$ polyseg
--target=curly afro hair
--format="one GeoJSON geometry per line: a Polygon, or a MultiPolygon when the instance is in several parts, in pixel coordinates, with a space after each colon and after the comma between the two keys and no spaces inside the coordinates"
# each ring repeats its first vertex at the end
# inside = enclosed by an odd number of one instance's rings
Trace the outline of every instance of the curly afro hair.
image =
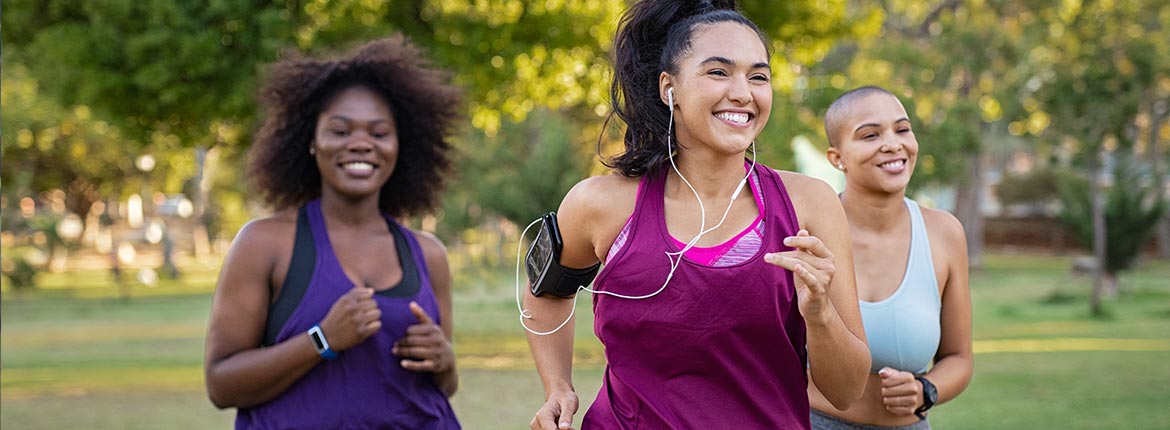
{"type": "Polygon", "coordinates": [[[298,207],[320,196],[322,191],[321,177],[309,149],[320,113],[342,91],[357,86],[366,87],[381,95],[391,108],[399,137],[399,155],[393,174],[380,190],[379,206],[382,211],[396,217],[427,213],[436,207],[450,167],[452,146],[448,140],[455,130],[453,124],[462,117],[460,90],[446,83],[449,74],[434,68],[418,48],[401,34],[372,41],[337,59],[315,59],[295,55],[274,64],[269,71],[266,84],[257,96],[266,116],[250,150],[247,172],[255,189],[261,193],[266,203],[277,210],[298,207]]]}

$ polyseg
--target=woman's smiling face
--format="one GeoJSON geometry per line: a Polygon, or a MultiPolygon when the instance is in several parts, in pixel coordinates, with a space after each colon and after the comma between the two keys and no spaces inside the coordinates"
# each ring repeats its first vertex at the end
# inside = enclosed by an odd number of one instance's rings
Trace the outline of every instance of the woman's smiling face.
{"type": "Polygon", "coordinates": [[[904,192],[914,169],[919,148],[906,110],[897,98],[888,94],[876,93],[867,95],[853,103],[840,127],[836,131],[839,144],[829,152],[836,153],[836,164],[845,171],[848,184],[885,193],[904,192]]]}
{"type": "Polygon", "coordinates": [[[392,175],[397,161],[399,146],[397,129],[391,109],[382,96],[363,86],[354,86],[339,92],[319,115],[313,145],[316,163],[322,178],[323,192],[333,191],[347,197],[365,197],[372,194],[376,196],[382,186],[392,175]]]}
{"type": "Polygon", "coordinates": [[[667,88],[673,88],[676,135],[681,146],[692,148],[696,145],[706,146],[717,152],[726,154],[744,152],[763,129],[770,115],[772,100],[771,73],[767,51],[758,34],[747,26],[732,21],[710,24],[703,24],[695,28],[689,49],[678,61],[678,72],[674,75],[664,74],[660,81],[664,95],[667,88]]]}

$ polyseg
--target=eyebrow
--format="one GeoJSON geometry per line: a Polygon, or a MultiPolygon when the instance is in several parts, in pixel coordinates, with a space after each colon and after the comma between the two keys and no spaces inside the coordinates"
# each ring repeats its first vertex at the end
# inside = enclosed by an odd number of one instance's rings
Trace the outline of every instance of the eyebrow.
{"type": "MultiPolygon", "coordinates": [[[[880,127],[881,125],[877,123],[865,123],[858,126],[854,131],[854,133],[864,128],[871,127],[880,127]]],[[[902,117],[894,121],[894,125],[899,123],[904,122],[910,123],[909,119],[906,117],[902,117]]]]}
{"type": "MultiPolygon", "coordinates": [[[[724,64],[728,66],[734,66],[737,64],[736,61],[723,57],[717,56],[713,56],[706,59],[699,64],[704,65],[708,63],[714,62],[724,64]]],[[[757,62],[752,65],[752,69],[764,68],[770,70],[771,70],[770,65],[766,62],[757,62]]]]}
{"type": "Polygon", "coordinates": [[[332,115],[326,118],[328,120],[341,120],[347,122],[367,123],[372,125],[384,122],[389,122],[389,120],[384,118],[378,118],[367,121],[363,121],[355,119],[342,115],[332,115]]]}

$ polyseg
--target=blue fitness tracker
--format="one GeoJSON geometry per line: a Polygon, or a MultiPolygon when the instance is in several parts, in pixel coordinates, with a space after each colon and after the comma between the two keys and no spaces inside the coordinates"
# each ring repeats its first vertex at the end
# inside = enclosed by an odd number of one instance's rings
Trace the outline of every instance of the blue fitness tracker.
{"type": "Polygon", "coordinates": [[[307,331],[317,352],[320,356],[327,360],[332,360],[338,358],[338,353],[331,349],[319,325],[315,325],[307,331]]]}

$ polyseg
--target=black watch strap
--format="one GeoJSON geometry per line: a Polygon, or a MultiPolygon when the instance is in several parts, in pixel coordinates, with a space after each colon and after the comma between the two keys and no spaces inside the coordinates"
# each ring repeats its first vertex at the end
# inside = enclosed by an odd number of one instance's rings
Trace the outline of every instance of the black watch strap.
{"type": "Polygon", "coordinates": [[[916,376],[915,379],[921,383],[923,387],[923,405],[916,410],[915,410],[914,414],[921,419],[925,419],[925,412],[932,408],[938,402],[938,394],[937,389],[931,381],[921,376],[916,376]]]}

